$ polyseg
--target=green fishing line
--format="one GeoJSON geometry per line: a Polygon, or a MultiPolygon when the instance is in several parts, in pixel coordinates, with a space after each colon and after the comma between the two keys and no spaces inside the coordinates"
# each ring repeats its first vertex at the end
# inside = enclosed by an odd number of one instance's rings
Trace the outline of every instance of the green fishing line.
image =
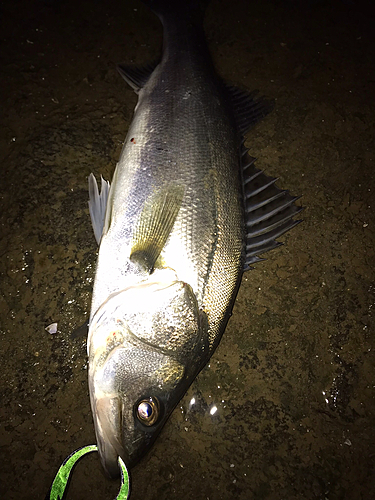
{"type": "MultiPolygon", "coordinates": [[[[88,453],[99,450],[96,445],[89,445],[78,449],[66,458],[60,467],[55,477],[49,493],[46,498],[46,500],[62,500],[66,491],[72,471],[78,460],[88,453]]],[[[123,461],[120,456],[118,459],[121,475],[121,484],[119,492],[115,500],[127,500],[129,493],[129,475],[127,469],[123,461]]]]}

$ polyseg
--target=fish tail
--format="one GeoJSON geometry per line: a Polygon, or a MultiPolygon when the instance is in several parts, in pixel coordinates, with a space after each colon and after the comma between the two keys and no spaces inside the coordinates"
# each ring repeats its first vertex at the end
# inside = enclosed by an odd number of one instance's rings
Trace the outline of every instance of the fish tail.
{"type": "Polygon", "coordinates": [[[178,17],[187,21],[198,23],[202,24],[206,8],[210,0],[158,0],[141,0],[147,6],[163,21],[167,17],[178,17]]]}

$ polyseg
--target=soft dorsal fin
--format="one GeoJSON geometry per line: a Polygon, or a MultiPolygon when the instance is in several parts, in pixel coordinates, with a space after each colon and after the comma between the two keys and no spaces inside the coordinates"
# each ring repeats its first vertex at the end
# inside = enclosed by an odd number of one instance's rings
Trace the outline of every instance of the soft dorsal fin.
{"type": "Polygon", "coordinates": [[[136,229],[133,235],[133,242],[130,259],[133,263],[137,264],[140,269],[151,274],[154,268],[156,261],[165,245],[170,234],[180,209],[184,194],[184,188],[176,185],[169,185],[157,193],[145,203],[136,229]]]}
{"type": "Polygon", "coordinates": [[[95,237],[98,244],[99,245],[102,236],[107,204],[109,191],[110,187],[110,183],[106,181],[101,176],[101,190],[99,195],[99,192],[97,182],[95,177],[92,172],[88,178],[89,190],[89,210],[93,228],[95,237]]]}
{"type": "Polygon", "coordinates": [[[125,80],[133,89],[137,93],[147,82],[150,76],[154,70],[158,63],[159,62],[149,64],[142,66],[134,66],[123,64],[118,64],[117,68],[120,74],[125,80]]]}
{"type": "Polygon", "coordinates": [[[273,108],[273,102],[262,97],[258,97],[258,91],[254,91],[249,93],[234,86],[225,84],[231,104],[237,128],[241,135],[245,135],[253,126],[264,118],[273,108]]]}
{"type": "Polygon", "coordinates": [[[262,171],[254,167],[255,158],[249,156],[245,147],[243,146],[242,166],[243,172],[244,195],[245,209],[246,233],[246,254],[244,270],[250,269],[250,265],[261,260],[260,255],[281,245],[276,239],[301,221],[292,218],[304,209],[294,204],[299,198],[291,195],[285,190],[281,190],[275,186],[276,179],[265,175],[262,171]]]}

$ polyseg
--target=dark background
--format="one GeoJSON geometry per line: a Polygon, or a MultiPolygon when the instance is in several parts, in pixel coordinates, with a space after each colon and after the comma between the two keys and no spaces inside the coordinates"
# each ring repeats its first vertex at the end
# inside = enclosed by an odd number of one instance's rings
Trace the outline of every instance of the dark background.
{"type": "MultiPolygon", "coordinates": [[[[248,135],[247,144],[259,167],[279,178],[278,185],[302,196],[304,222],[283,238],[287,245],[269,254],[267,260],[245,275],[227,331],[208,368],[204,369],[174,413],[149,455],[132,471],[132,499],[215,499],[267,500],[334,499],[375,499],[374,362],[373,352],[375,295],[374,246],[374,106],[375,84],[374,47],[374,11],[370,2],[342,1],[244,1],[213,0],[207,10],[205,28],[211,52],[219,73],[227,80],[249,90],[258,89],[277,103],[274,112],[248,135]],[[213,417],[209,411],[214,403],[219,409],[213,417]],[[188,408],[193,395],[198,403],[188,408]]],[[[44,499],[60,463],[75,449],[95,441],[89,404],[85,338],[73,339],[70,334],[88,315],[97,250],[88,214],[87,176],[92,172],[111,179],[137,98],[115,71],[116,62],[143,64],[155,60],[160,50],[162,32],[159,20],[138,1],[5,1],[1,3],[0,163],[1,173],[0,208],[0,402],[0,499],[44,499]],[[58,333],[49,335],[44,328],[56,320],[58,333]]],[[[114,499],[119,485],[104,478],[96,453],[83,459],[75,469],[68,499],[114,499]]]]}

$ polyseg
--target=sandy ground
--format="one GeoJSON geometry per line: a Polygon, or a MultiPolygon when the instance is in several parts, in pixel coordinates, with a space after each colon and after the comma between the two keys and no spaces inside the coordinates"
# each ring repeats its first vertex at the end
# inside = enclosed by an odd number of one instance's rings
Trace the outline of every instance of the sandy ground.
{"type": "MultiPolygon", "coordinates": [[[[375,76],[373,27],[375,11],[356,1],[317,2],[212,0],[204,26],[215,63],[222,77],[249,90],[256,89],[276,100],[276,110],[246,137],[259,168],[279,178],[278,185],[303,196],[304,222],[283,238],[286,244],[245,275],[226,333],[210,364],[200,374],[168,422],[152,450],[132,472],[132,499],[272,500],[331,499],[375,499],[374,311],[375,307],[374,234],[374,112],[375,76]],[[214,404],[219,408],[213,417],[209,411],[214,404]],[[198,403],[188,408],[193,395],[198,403]]],[[[111,178],[137,98],[116,73],[115,62],[144,63],[156,59],[161,43],[160,22],[137,1],[3,1],[1,9],[1,79],[0,312],[1,354],[0,499],[43,499],[62,460],[76,448],[95,442],[88,395],[85,338],[73,339],[70,334],[88,315],[97,250],[87,208],[87,178],[90,172],[111,178]],[[46,333],[45,326],[57,321],[58,333],[46,333]]],[[[96,453],[79,462],[67,498],[74,500],[115,498],[119,485],[104,478],[96,453]]]]}

